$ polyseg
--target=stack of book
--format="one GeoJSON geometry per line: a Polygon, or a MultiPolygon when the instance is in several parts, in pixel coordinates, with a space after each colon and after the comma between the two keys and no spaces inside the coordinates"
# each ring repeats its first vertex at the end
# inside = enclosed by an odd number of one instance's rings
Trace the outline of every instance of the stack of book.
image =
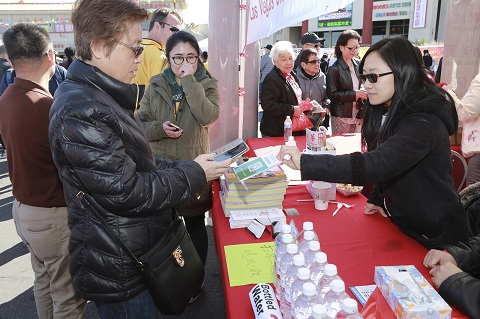
{"type": "Polygon", "coordinates": [[[288,183],[286,177],[285,173],[278,165],[264,172],[242,182],[239,181],[232,168],[228,170],[220,179],[221,190],[220,194],[220,198],[224,212],[226,217],[229,217],[231,211],[251,210],[264,210],[268,208],[276,208],[283,209],[282,204],[288,183]]]}

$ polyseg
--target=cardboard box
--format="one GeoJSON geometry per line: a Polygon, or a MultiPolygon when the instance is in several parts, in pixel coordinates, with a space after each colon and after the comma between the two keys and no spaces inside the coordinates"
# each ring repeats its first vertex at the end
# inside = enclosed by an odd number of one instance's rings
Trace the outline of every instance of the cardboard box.
{"type": "Polygon", "coordinates": [[[397,318],[426,318],[447,319],[451,318],[452,310],[449,306],[436,291],[413,265],[403,265],[401,266],[379,266],[375,267],[375,271],[374,280],[397,318]]]}

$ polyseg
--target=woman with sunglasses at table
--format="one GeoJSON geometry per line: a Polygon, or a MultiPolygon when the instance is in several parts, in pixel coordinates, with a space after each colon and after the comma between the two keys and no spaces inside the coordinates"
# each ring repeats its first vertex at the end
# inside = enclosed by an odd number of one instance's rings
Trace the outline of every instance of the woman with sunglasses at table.
{"type": "MultiPolygon", "coordinates": [[[[162,74],[157,75],[152,78],[143,98],[137,114],[139,118],[144,124],[149,142],[154,155],[173,160],[192,160],[200,154],[210,153],[208,129],[219,117],[219,94],[217,84],[217,80],[213,79],[199,59],[201,52],[197,41],[193,35],[184,31],[179,31],[169,37],[166,44],[166,54],[169,65],[162,74]]],[[[208,247],[208,239],[204,221],[205,213],[212,207],[211,194],[211,183],[207,183],[203,189],[186,205],[176,208],[177,212],[184,217],[186,227],[199,254],[205,265],[208,247]]]]}
{"type": "Polygon", "coordinates": [[[367,94],[365,90],[360,88],[360,84],[357,77],[359,72],[358,67],[360,62],[356,57],[358,53],[360,37],[356,31],[352,30],[346,30],[340,34],[335,46],[335,54],[337,59],[328,70],[326,88],[328,97],[331,101],[330,108],[332,127],[332,134],[359,133],[363,122],[362,118],[364,113],[363,101],[367,99],[367,94]]]}
{"type": "Polygon", "coordinates": [[[369,182],[376,184],[367,201],[364,213],[369,214],[379,213],[390,218],[404,232],[428,248],[435,248],[447,243],[455,243],[469,237],[470,233],[467,226],[466,214],[459,200],[459,196],[454,188],[451,173],[452,168],[449,136],[457,130],[458,119],[451,96],[429,79],[421,67],[422,61],[418,56],[413,45],[405,38],[386,38],[371,46],[361,62],[359,80],[363,83],[368,94],[368,101],[364,125],[362,129],[362,144],[368,150],[363,154],[359,152],[338,156],[301,154],[297,148],[283,145],[278,156],[288,166],[300,170],[302,179],[363,185],[369,182]]]}

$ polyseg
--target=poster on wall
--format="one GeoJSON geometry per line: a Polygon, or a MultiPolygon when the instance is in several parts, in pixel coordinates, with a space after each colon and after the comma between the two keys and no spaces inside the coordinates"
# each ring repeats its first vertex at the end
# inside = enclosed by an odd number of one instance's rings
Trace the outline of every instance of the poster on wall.
{"type": "Polygon", "coordinates": [[[425,28],[426,21],[427,1],[429,0],[415,0],[413,20],[413,23],[412,28],[425,28]]]}
{"type": "Polygon", "coordinates": [[[347,27],[352,25],[352,9],[353,5],[349,3],[349,5],[334,12],[329,13],[319,16],[317,24],[318,28],[331,27],[347,27]]]}

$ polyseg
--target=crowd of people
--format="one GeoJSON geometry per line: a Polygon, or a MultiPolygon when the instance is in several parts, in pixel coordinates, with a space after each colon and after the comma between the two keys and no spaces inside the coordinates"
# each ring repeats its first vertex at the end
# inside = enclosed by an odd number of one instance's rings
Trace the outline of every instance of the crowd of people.
{"type": "MultiPolygon", "coordinates": [[[[171,221],[177,214],[181,216],[204,265],[207,257],[208,241],[204,215],[212,206],[211,182],[227,171],[232,161],[216,162],[210,152],[209,129],[221,115],[218,82],[208,70],[208,52],[202,52],[195,37],[182,29],[183,19],[177,11],[163,8],[149,14],[130,0],[83,0],[75,3],[72,15],[76,48],[66,47],[64,61],[58,65],[50,36],[46,30],[33,24],[17,23],[5,31],[0,49],[0,128],[2,152],[6,154],[14,199],[12,213],[17,233],[30,251],[34,282],[35,304],[39,318],[84,318],[86,300],[93,301],[101,318],[157,318],[158,311],[141,275],[127,255],[118,253],[121,249],[86,206],[80,193],[85,194],[109,226],[135,255],[142,255],[161,239],[171,221]],[[142,38],[142,23],[148,20],[148,38],[142,38]]],[[[321,49],[324,41],[314,33],[307,32],[301,37],[302,50],[296,54],[289,40],[266,45],[260,62],[259,89],[263,115],[260,125],[262,137],[284,136],[284,119],[305,116],[314,124],[331,125],[331,134],[362,133],[362,151],[338,156],[304,154],[295,146],[282,146],[278,158],[286,165],[300,171],[302,179],[361,185],[375,184],[363,210],[366,215],[378,213],[388,218],[405,233],[430,250],[423,261],[440,293],[452,305],[473,318],[480,318],[480,281],[476,277],[480,268],[480,235],[472,233],[466,214],[452,180],[449,136],[455,133],[461,120],[464,124],[463,153],[470,158],[467,185],[480,183],[480,98],[480,74],[474,78],[466,95],[460,99],[449,84],[437,85],[428,70],[433,64],[431,56],[403,38],[386,38],[372,45],[360,60],[358,56],[360,36],[355,30],[344,30],[335,44],[336,61],[330,66],[321,49]],[[327,115],[324,119],[312,112],[313,100],[322,105],[327,115]]],[[[292,135],[304,135],[306,128],[299,128],[292,135]]],[[[199,291],[190,298],[193,303],[200,295],[199,291]]]]}

